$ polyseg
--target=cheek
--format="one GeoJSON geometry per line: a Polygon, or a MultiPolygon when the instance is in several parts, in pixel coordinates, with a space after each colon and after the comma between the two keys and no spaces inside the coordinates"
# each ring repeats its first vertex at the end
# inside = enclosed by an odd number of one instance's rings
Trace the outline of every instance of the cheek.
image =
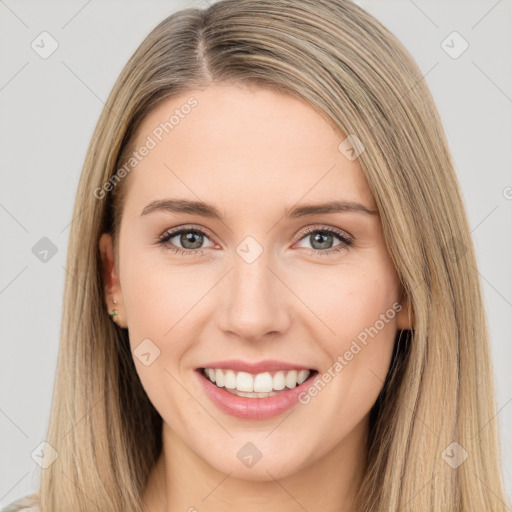
{"type": "Polygon", "coordinates": [[[326,350],[331,356],[347,349],[347,343],[359,336],[364,339],[365,332],[376,325],[381,337],[391,337],[396,315],[393,306],[399,297],[396,276],[393,267],[381,263],[373,266],[367,265],[341,265],[336,271],[331,267],[323,279],[320,273],[311,278],[301,278],[302,287],[297,295],[303,298],[316,320],[317,332],[322,335],[319,339],[326,340],[326,350]],[[384,315],[385,325],[381,320],[384,315]],[[323,323],[324,329],[319,327],[323,323]]]}
{"type": "Polygon", "coordinates": [[[196,270],[182,266],[169,264],[164,257],[155,250],[126,254],[121,267],[123,299],[130,328],[130,337],[133,344],[139,339],[148,337],[160,341],[162,351],[172,339],[173,353],[180,354],[180,340],[187,337],[179,336],[180,332],[192,333],[197,319],[198,305],[202,297],[214,283],[214,276],[198,276],[196,270]]]}
{"type": "Polygon", "coordinates": [[[181,402],[186,396],[182,391],[178,383],[184,379],[180,371],[184,356],[195,340],[199,339],[196,314],[198,308],[193,307],[201,296],[196,284],[190,282],[183,271],[157,262],[144,251],[137,252],[126,247],[121,262],[120,268],[123,302],[129,326],[129,339],[136,371],[147,394],[153,404],[161,414],[169,406],[179,415],[185,404],[181,402]]]}
{"type": "Polygon", "coordinates": [[[395,337],[397,332],[396,319],[401,307],[398,302],[398,287],[394,268],[384,261],[385,265],[376,265],[372,268],[344,268],[333,280],[321,287],[315,287],[315,293],[310,293],[308,304],[318,315],[327,328],[322,328],[323,335],[316,338],[327,355],[329,360],[319,373],[317,386],[303,399],[309,402],[315,415],[325,415],[325,422],[337,417],[341,424],[349,418],[355,420],[364,416],[372,406],[383,386],[391,360],[395,337]]]}
{"type": "Polygon", "coordinates": [[[164,266],[142,254],[127,254],[121,271],[123,300],[129,324],[129,339],[136,370],[148,397],[163,418],[167,419],[168,411],[172,411],[172,423],[187,424],[190,420],[184,413],[195,407],[181,385],[186,377],[182,371],[182,363],[187,359],[187,353],[200,337],[199,315],[201,310],[199,302],[208,289],[206,280],[198,281],[189,279],[191,273],[168,265],[164,266]]]}

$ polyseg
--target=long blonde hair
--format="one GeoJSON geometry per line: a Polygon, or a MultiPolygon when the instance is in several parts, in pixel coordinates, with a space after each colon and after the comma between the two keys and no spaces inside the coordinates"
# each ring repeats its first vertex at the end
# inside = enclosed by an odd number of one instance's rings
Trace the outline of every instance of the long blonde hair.
{"type": "Polygon", "coordinates": [[[383,390],[372,410],[367,468],[359,496],[364,512],[411,510],[424,511],[505,512],[506,508],[500,465],[488,333],[474,251],[454,168],[441,122],[423,75],[405,48],[379,21],[350,1],[222,0],[205,9],[184,9],[163,20],[146,38],[124,68],[107,100],[88,149],[77,193],[69,243],[60,348],[47,440],[57,451],[60,457],[42,473],[37,499],[43,512],[143,511],[141,496],[151,469],[162,450],[161,437],[162,420],[144,392],[133,363],[126,330],[115,326],[107,314],[98,242],[103,231],[117,233],[126,178],[102,196],[95,192],[111,180],[127,155],[139,123],[160,100],[216,82],[246,82],[297,96],[312,105],[343,137],[354,133],[366,148],[358,158],[377,204],[387,245],[414,317],[414,329],[398,332],[393,359],[383,390]],[[461,459],[468,458],[456,467],[449,461],[455,456],[461,459]]]}

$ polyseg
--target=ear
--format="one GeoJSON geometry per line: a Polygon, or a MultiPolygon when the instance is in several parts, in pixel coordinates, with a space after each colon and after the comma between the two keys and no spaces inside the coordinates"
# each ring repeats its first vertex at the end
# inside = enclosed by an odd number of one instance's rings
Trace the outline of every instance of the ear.
{"type": "Polygon", "coordinates": [[[414,329],[414,313],[408,301],[404,298],[402,298],[400,303],[403,308],[398,312],[397,319],[397,328],[400,330],[410,330],[414,329]]]}
{"type": "Polygon", "coordinates": [[[114,310],[117,310],[117,314],[113,318],[116,324],[123,328],[127,326],[125,320],[126,316],[124,310],[121,286],[115,260],[113,241],[112,236],[108,233],[103,233],[100,238],[99,243],[99,247],[102,263],[102,270],[105,299],[109,313],[114,310]],[[114,299],[118,303],[114,305],[114,299]]]}

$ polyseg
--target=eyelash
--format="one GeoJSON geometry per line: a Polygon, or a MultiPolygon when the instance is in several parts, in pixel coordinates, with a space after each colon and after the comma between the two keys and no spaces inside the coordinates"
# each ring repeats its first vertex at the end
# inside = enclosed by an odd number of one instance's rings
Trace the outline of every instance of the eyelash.
{"type": "MultiPolygon", "coordinates": [[[[320,233],[333,235],[339,239],[341,243],[333,248],[324,251],[315,249],[304,248],[309,255],[329,255],[334,253],[338,253],[344,250],[348,250],[353,245],[353,241],[342,232],[332,228],[324,227],[320,228],[314,226],[302,234],[298,241],[303,239],[312,233],[320,233]]],[[[201,229],[190,227],[184,227],[164,233],[158,240],[156,244],[163,246],[175,253],[186,256],[198,256],[204,253],[204,249],[185,249],[177,247],[169,242],[174,237],[183,233],[192,233],[202,235],[209,239],[211,238],[206,232],[201,229]]]]}

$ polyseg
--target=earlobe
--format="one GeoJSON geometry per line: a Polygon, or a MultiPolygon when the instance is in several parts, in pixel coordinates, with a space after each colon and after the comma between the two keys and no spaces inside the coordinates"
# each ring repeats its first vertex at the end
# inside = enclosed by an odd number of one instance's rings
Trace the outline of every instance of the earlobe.
{"type": "Polygon", "coordinates": [[[115,260],[115,256],[112,236],[108,233],[103,233],[100,238],[99,243],[99,250],[101,255],[103,280],[105,299],[107,306],[107,312],[115,323],[122,327],[126,327],[122,319],[125,317],[123,309],[121,286],[115,260]]]}

